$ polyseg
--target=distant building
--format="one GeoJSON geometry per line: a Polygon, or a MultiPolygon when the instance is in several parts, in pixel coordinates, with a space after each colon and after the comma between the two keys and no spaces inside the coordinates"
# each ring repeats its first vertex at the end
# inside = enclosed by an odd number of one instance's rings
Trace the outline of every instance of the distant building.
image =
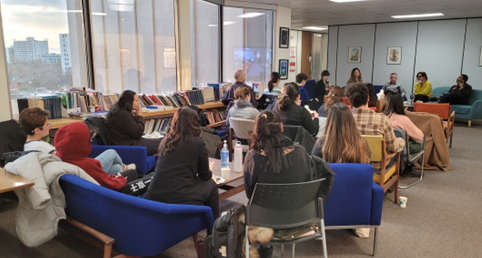
{"type": "Polygon", "coordinates": [[[15,62],[15,58],[14,47],[12,46],[7,48],[6,49],[6,53],[7,63],[11,63],[15,62]]]}
{"type": "Polygon", "coordinates": [[[39,41],[34,39],[34,37],[27,37],[26,40],[14,40],[14,45],[13,43],[15,62],[30,62],[38,60],[41,60],[41,56],[44,54],[48,54],[49,50],[48,49],[48,40],[46,39],[39,41]]]}
{"type": "Polygon", "coordinates": [[[41,60],[43,65],[46,64],[60,64],[61,62],[61,55],[59,54],[52,53],[48,54],[44,54],[41,56],[41,60]]]}
{"type": "Polygon", "coordinates": [[[64,74],[71,74],[72,64],[71,54],[70,43],[70,39],[69,34],[59,34],[60,41],[61,57],[62,70],[64,74]]]}

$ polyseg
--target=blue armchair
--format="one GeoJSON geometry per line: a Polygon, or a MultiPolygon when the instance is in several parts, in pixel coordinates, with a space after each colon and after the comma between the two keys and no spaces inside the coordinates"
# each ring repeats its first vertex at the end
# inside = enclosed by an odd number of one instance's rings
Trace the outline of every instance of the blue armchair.
{"type": "Polygon", "coordinates": [[[129,146],[107,145],[98,145],[97,138],[94,138],[92,142],[92,150],[88,157],[94,158],[106,150],[110,149],[114,149],[119,155],[121,157],[124,164],[129,164],[133,163],[136,165],[136,169],[139,174],[145,174],[150,171],[155,167],[157,161],[156,157],[147,155],[147,148],[144,146],[129,146]]]}
{"type": "MultiPolygon", "coordinates": [[[[482,119],[482,90],[473,89],[471,95],[469,99],[468,105],[451,105],[451,110],[455,112],[455,118],[468,120],[468,126],[471,127],[471,120],[478,119],[482,119]]],[[[451,87],[446,86],[444,87],[438,87],[433,89],[432,92],[434,97],[438,97],[443,95],[443,93],[447,93],[451,87]]]]}
{"type": "Polygon", "coordinates": [[[198,231],[212,227],[214,223],[211,208],[204,206],[173,204],[162,203],[126,195],[94,184],[73,175],[63,175],[60,179],[60,184],[65,194],[67,222],[74,222],[67,225],[73,225],[85,232],[97,237],[106,246],[104,258],[109,252],[110,247],[121,254],[135,256],[151,256],[159,254],[187,238],[191,236],[196,240],[198,231]]]}
{"type": "Polygon", "coordinates": [[[375,254],[377,241],[377,230],[380,225],[382,212],[384,192],[383,188],[373,181],[373,167],[369,164],[330,163],[329,165],[335,173],[335,176],[331,191],[326,199],[324,206],[326,230],[335,229],[374,228],[375,231],[374,236],[373,255],[375,254]]]}

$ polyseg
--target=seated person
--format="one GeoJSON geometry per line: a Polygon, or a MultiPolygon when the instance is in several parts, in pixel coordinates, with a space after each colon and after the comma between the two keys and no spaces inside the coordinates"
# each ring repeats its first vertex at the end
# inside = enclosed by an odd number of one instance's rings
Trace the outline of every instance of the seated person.
{"type": "Polygon", "coordinates": [[[427,74],[424,72],[419,72],[417,75],[417,82],[415,85],[414,92],[415,96],[413,100],[418,101],[428,102],[431,97],[433,96],[431,83],[428,79],[427,74]]]}
{"type": "MultiPolygon", "coordinates": [[[[112,190],[119,191],[133,195],[141,195],[146,189],[137,189],[137,182],[138,175],[135,170],[128,170],[118,173],[115,175],[110,175],[104,170],[100,160],[89,158],[88,155],[91,151],[90,133],[86,124],[79,122],[75,122],[62,127],[57,132],[54,140],[57,151],[56,155],[63,161],[78,166],[93,178],[102,186],[112,190]]],[[[149,175],[141,179],[143,187],[145,188],[150,182],[149,175]]]]}
{"type": "Polygon", "coordinates": [[[265,110],[259,114],[256,120],[254,131],[251,137],[251,150],[246,153],[244,165],[244,178],[245,192],[248,199],[250,199],[254,190],[256,183],[293,183],[304,182],[310,180],[311,172],[310,162],[308,158],[308,154],[303,146],[296,144],[288,137],[282,134],[283,128],[279,115],[275,112],[270,110],[265,110]]]}
{"type": "Polygon", "coordinates": [[[381,106],[376,97],[374,93],[374,85],[371,83],[366,83],[367,89],[368,87],[369,95],[369,101],[368,106],[371,108],[375,108],[377,111],[378,113],[378,110],[381,110],[381,106]]]}
{"type": "MultiPolygon", "coordinates": [[[[369,96],[368,89],[364,83],[355,83],[353,84],[349,84],[345,89],[345,93],[352,107],[353,107],[352,112],[358,129],[362,135],[382,135],[386,143],[386,152],[400,152],[403,148],[405,144],[404,139],[395,136],[392,126],[388,117],[380,113],[375,112],[368,107],[369,96]]],[[[370,162],[373,166],[377,175],[381,167],[381,162],[370,162]]]]}
{"type": "MultiPolygon", "coordinates": [[[[312,154],[324,159],[329,163],[369,163],[371,152],[367,143],[358,130],[351,112],[349,108],[343,102],[335,104],[329,109],[325,132],[325,134],[318,138],[312,151],[312,154]]],[[[369,236],[370,228],[357,228],[353,230],[357,236],[361,238],[368,238],[369,236]]]]}
{"type": "Polygon", "coordinates": [[[281,91],[281,86],[279,85],[280,81],[280,74],[277,72],[272,72],[270,79],[269,83],[268,81],[268,86],[263,93],[263,94],[270,95],[278,96],[282,94],[281,91]]]}
{"type": "Polygon", "coordinates": [[[359,70],[360,69],[356,67],[352,69],[349,80],[347,81],[347,85],[353,83],[363,83],[362,74],[361,76],[361,71],[359,70]]]}
{"type": "Polygon", "coordinates": [[[245,71],[239,69],[235,71],[234,75],[235,83],[229,86],[226,90],[222,98],[222,102],[224,105],[228,105],[229,103],[235,99],[234,94],[235,90],[239,87],[241,86],[245,86],[250,88],[250,95],[251,97],[250,102],[252,103],[253,107],[257,107],[258,105],[256,98],[256,96],[252,88],[246,85],[245,83],[246,75],[245,71]]]}
{"type": "Polygon", "coordinates": [[[343,96],[344,97],[343,89],[338,86],[335,86],[330,89],[328,94],[326,103],[325,103],[318,109],[318,113],[320,117],[327,117],[328,112],[333,105],[336,104],[340,103],[344,104],[343,96]]]}
{"type": "Polygon", "coordinates": [[[403,98],[404,96],[405,98],[406,92],[402,84],[398,83],[397,82],[397,74],[395,73],[391,73],[390,76],[390,81],[383,86],[382,89],[385,95],[386,95],[388,91],[396,92],[400,92],[403,98]]]}
{"type": "MultiPolygon", "coordinates": [[[[42,139],[49,135],[50,126],[50,122],[48,122],[48,118],[49,112],[36,107],[23,109],[19,117],[20,126],[24,129],[27,134],[27,140],[24,146],[24,151],[39,151],[44,154],[51,154],[56,155],[56,148],[42,139]]],[[[115,150],[106,150],[95,158],[101,162],[103,170],[113,175],[117,175],[117,173],[130,169],[136,169],[135,164],[125,165],[123,164],[122,160],[115,150]]]]}
{"type": "Polygon", "coordinates": [[[153,155],[157,153],[159,144],[162,139],[148,139],[142,138],[145,129],[144,120],[142,116],[143,112],[138,100],[136,93],[130,90],[125,90],[122,94],[117,102],[112,106],[107,114],[106,120],[110,133],[112,141],[114,145],[141,146],[145,146],[147,149],[147,155],[153,155]]]}
{"type": "Polygon", "coordinates": [[[212,209],[214,220],[219,216],[219,201],[218,188],[216,184],[212,179],[212,169],[208,157],[208,153],[202,139],[200,138],[201,130],[200,118],[194,110],[188,107],[184,107],[175,111],[169,133],[164,137],[159,149],[159,157],[156,165],[153,179],[145,194],[145,198],[156,201],[168,203],[208,206],[212,209]]]}
{"type": "MultiPolygon", "coordinates": [[[[403,99],[399,92],[389,92],[386,96],[387,103],[384,110],[384,114],[389,117],[391,123],[393,128],[400,129],[404,130],[410,138],[414,141],[422,141],[424,136],[423,132],[406,116],[404,107],[403,106],[403,99]]],[[[407,164],[401,176],[410,176],[411,171],[414,165],[412,164],[407,164]]]]}
{"type": "Polygon", "coordinates": [[[259,114],[259,111],[253,107],[249,101],[250,99],[250,88],[246,86],[242,86],[237,88],[235,92],[235,96],[236,100],[234,102],[234,106],[230,109],[226,119],[226,123],[229,127],[229,118],[233,117],[238,118],[242,118],[246,119],[255,120],[257,115],[259,114]]]}
{"type": "Polygon", "coordinates": [[[439,101],[439,103],[448,103],[452,105],[468,105],[469,98],[472,92],[472,87],[467,83],[468,79],[468,75],[462,74],[456,79],[456,85],[454,85],[450,88],[449,92],[440,97],[434,97],[430,98],[430,101],[439,101]]]}
{"type": "Polygon", "coordinates": [[[273,109],[273,111],[277,112],[280,116],[283,123],[287,125],[297,125],[301,126],[307,130],[310,134],[315,135],[318,133],[319,129],[318,113],[314,112],[313,116],[316,118],[312,119],[312,116],[308,110],[300,106],[301,103],[300,98],[300,90],[297,84],[293,83],[288,83],[284,85],[284,91],[286,95],[282,95],[277,101],[277,105],[273,109]]]}
{"type": "Polygon", "coordinates": [[[318,81],[316,85],[315,98],[319,103],[320,101],[322,105],[324,101],[324,97],[331,88],[332,87],[328,80],[330,76],[330,72],[328,70],[324,70],[321,74],[322,79],[318,81]]]}

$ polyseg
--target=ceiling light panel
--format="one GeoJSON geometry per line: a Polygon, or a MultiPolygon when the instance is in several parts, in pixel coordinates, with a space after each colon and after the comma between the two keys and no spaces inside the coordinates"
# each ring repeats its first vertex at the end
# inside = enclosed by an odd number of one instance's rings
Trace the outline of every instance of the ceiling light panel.
{"type": "Polygon", "coordinates": [[[419,14],[401,15],[397,15],[391,16],[392,18],[397,19],[405,19],[416,18],[420,18],[435,17],[444,16],[444,14],[442,13],[429,13],[425,14],[419,14]]]}

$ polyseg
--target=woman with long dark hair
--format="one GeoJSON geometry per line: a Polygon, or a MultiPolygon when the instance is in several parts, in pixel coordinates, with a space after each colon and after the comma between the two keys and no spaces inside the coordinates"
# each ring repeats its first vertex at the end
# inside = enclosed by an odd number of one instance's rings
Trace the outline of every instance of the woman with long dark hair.
{"type": "Polygon", "coordinates": [[[277,112],[280,116],[283,123],[287,125],[297,125],[301,126],[307,130],[310,134],[315,135],[318,133],[319,129],[318,113],[314,111],[313,115],[314,119],[312,119],[312,116],[308,110],[300,106],[301,102],[300,97],[300,91],[299,86],[295,83],[291,83],[284,84],[284,95],[282,95],[278,98],[277,103],[273,109],[273,111],[277,112]]]}
{"type": "Polygon", "coordinates": [[[145,128],[142,109],[138,101],[138,97],[135,92],[126,89],[121,95],[119,99],[110,109],[107,115],[107,123],[110,133],[111,140],[114,145],[126,145],[131,146],[135,145],[140,146],[146,146],[148,155],[153,155],[157,153],[158,147],[161,139],[146,139],[142,138],[145,128]]]}
{"type": "Polygon", "coordinates": [[[416,141],[422,141],[424,135],[422,131],[406,116],[404,107],[403,106],[403,99],[400,93],[396,92],[389,92],[385,97],[387,104],[384,110],[384,114],[389,117],[391,123],[393,128],[402,129],[407,133],[409,137],[416,141]]]}
{"type": "Polygon", "coordinates": [[[271,76],[270,77],[270,81],[268,82],[268,86],[263,93],[263,94],[272,95],[278,96],[282,94],[281,91],[281,86],[279,86],[280,80],[280,74],[277,72],[272,72],[271,76]]]}
{"type": "Polygon", "coordinates": [[[251,150],[246,154],[244,166],[244,179],[246,196],[250,199],[256,183],[291,183],[304,182],[310,179],[311,171],[308,155],[304,147],[294,143],[290,138],[282,134],[283,128],[280,117],[276,112],[269,110],[265,110],[258,115],[255,125],[253,134],[251,136],[251,150]]]}
{"type": "Polygon", "coordinates": [[[356,68],[353,68],[350,75],[350,79],[347,81],[347,85],[351,83],[363,83],[362,75],[361,74],[361,70],[360,72],[359,68],[355,67],[356,68]]]}
{"type": "Polygon", "coordinates": [[[203,141],[200,137],[201,131],[200,119],[196,111],[189,107],[183,107],[175,112],[172,120],[170,132],[165,136],[160,145],[159,150],[159,155],[152,182],[146,192],[145,198],[161,202],[170,203],[183,204],[202,205],[211,207],[215,220],[219,215],[219,202],[218,189],[216,184],[212,179],[212,174],[207,151],[203,141]]]}
{"type": "Polygon", "coordinates": [[[365,139],[361,135],[357,128],[354,118],[349,108],[343,103],[336,103],[329,110],[324,135],[318,138],[312,151],[312,154],[324,159],[329,163],[370,163],[370,149],[365,139]]]}
{"type": "Polygon", "coordinates": [[[319,116],[323,117],[327,117],[328,112],[333,105],[339,103],[344,103],[343,96],[344,98],[344,93],[342,88],[338,86],[335,86],[330,89],[328,94],[326,103],[323,104],[318,110],[318,112],[319,116]]]}

